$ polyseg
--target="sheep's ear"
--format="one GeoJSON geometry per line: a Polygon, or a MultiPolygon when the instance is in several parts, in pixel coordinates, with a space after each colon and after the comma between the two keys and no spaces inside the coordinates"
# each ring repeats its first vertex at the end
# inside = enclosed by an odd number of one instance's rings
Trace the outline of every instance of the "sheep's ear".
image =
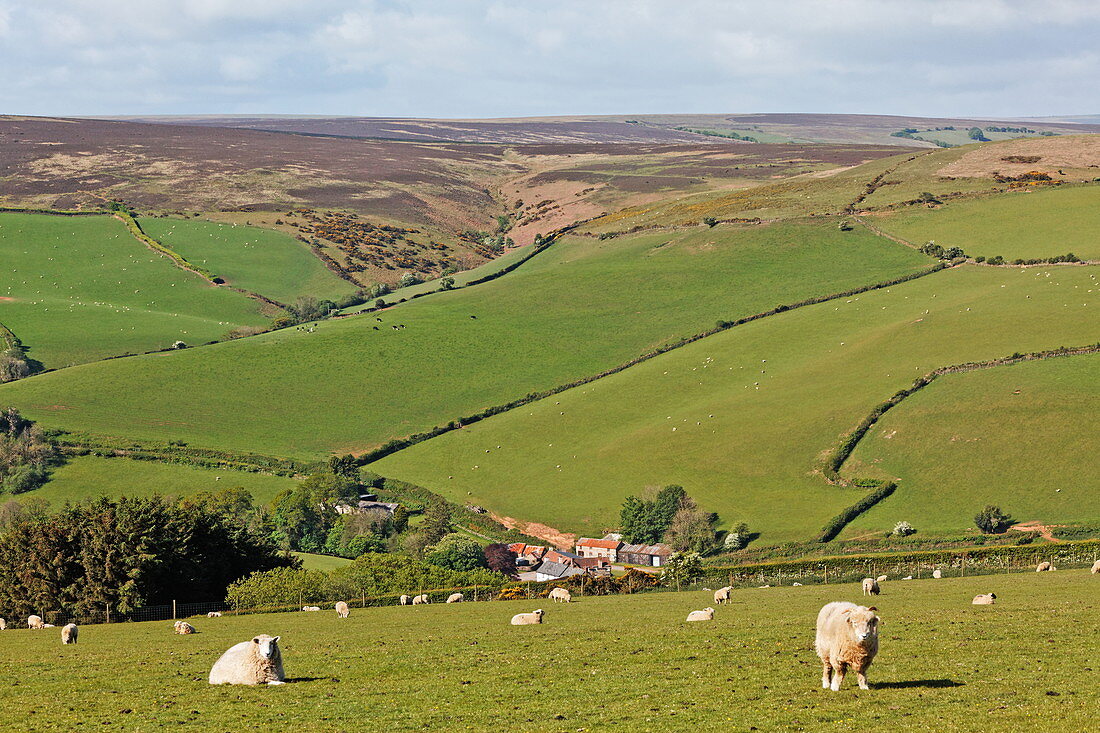
{"type": "Polygon", "coordinates": [[[878,610],[877,607],[872,606],[867,609],[869,611],[876,611],[878,610]]]}
{"type": "Polygon", "coordinates": [[[281,637],[282,636],[275,636],[273,640],[274,642],[278,642],[281,637]]]}
{"type": "Polygon", "coordinates": [[[259,637],[255,637],[252,641],[256,644],[259,644],[260,640],[259,637]]]}

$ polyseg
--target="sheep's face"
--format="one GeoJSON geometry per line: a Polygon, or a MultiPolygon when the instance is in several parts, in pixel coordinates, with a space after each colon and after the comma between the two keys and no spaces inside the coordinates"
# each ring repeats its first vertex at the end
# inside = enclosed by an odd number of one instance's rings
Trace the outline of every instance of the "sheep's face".
{"type": "Polygon", "coordinates": [[[258,653],[260,657],[267,659],[271,659],[278,655],[278,641],[280,637],[272,637],[265,635],[255,637],[252,641],[258,646],[258,653]]]}
{"type": "Polygon", "coordinates": [[[875,615],[876,607],[871,607],[844,611],[845,616],[855,638],[860,642],[864,642],[876,636],[879,624],[879,618],[875,615]]]}

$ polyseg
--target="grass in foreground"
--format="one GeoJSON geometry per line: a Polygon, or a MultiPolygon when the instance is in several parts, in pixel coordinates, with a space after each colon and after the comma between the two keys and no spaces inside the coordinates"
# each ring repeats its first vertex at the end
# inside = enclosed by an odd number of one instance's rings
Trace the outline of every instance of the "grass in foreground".
{"type": "Polygon", "coordinates": [[[142,217],[140,223],[146,233],[182,254],[189,261],[208,269],[232,285],[255,292],[284,303],[293,303],[298,296],[310,296],[332,299],[355,292],[356,286],[340,278],[330,270],[302,244],[285,233],[250,226],[171,218],[142,217]]]}
{"type": "Polygon", "coordinates": [[[1100,259],[1100,187],[1088,185],[1044,190],[1027,190],[978,199],[951,202],[938,209],[909,209],[875,220],[883,229],[919,245],[931,240],[946,248],[959,246],[972,256],[1003,256],[1008,263],[1016,259],[1043,259],[1072,252],[1082,259],[1093,260],[1100,259]]]}
{"type": "Polygon", "coordinates": [[[1100,612],[1095,577],[1078,570],[911,582],[889,581],[874,602],[882,619],[880,653],[870,671],[871,691],[859,691],[851,675],[838,694],[820,689],[821,666],[812,648],[816,613],[826,601],[862,599],[857,584],[736,591],[730,605],[718,608],[714,622],[686,624],[687,612],[713,604],[708,591],[578,599],[570,605],[525,601],[353,610],[350,619],[338,620],[332,611],[196,619],[194,636],[174,636],[170,621],[84,627],[77,646],[62,647],[57,630],[0,632],[0,656],[14,675],[0,690],[0,727],[9,730],[73,730],[76,726],[221,730],[255,729],[552,731],[603,730],[820,730],[851,726],[874,731],[1086,730],[1092,728],[1100,698],[1100,612]],[[281,687],[209,687],[205,676],[223,650],[262,632],[280,636],[289,684],[281,687]],[[543,626],[509,627],[511,615],[539,607],[547,611],[543,626]],[[995,606],[971,606],[973,595],[993,591],[999,596],[995,606]]]}
{"type": "Polygon", "coordinates": [[[108,216],[68,217],[0,212],[0,320],[22,340],[30,356],[52,369],[117,355],[170,347],[176,339],[192,345],[217,339],[236,326],[264,324],[257,302],[231,290],[213,286],[197,275],[177,268],[168,258],[150,250],[130,236],[122,223],[108,216]]]}
{"type": "Polygon", "coordinates": [[[852,530],[890,528],[898,521],[920,516],[918,530],[954,529],[989,503],[999,504],[1019,521],[1078,522],[1100,518],[1100,477],[1094,439],[1100,432],[1100,355],[1082,355],[942,377],[885,415],[858,447],[844,474],[901,478],[896,493],[852,524],[852,530]]]}
{"type": "Polygon", "coordinates": [[[825,294],[918,271],[929,266],[929,258],[860,229],[842,233],[833,220],[756,227],[701,229],[600,241],[579,237],[567,238],[506,277],[476,287],[413,301],[379,313],[319,323],[315,332],[290,329],[203,348],[84,366],[0,386],[0,404],[11,404],[48,427],[144,439],[181,439],[192,445],[300,457],[366,450],[392,437],[417,432],[473,412],[604,370],[670,341],[711,328],[717,319],[733,319],[817,294],[825,294]]]}
{"type": "MultiPolygon", "coordinates": [[[[815,538],[827,520],[862,497],[862,490],[831,487],[815,471],[824,455],[878,403],[939,366],[1098,341],[1100,328],[1092,313],[1100,304],[1097,267],[991,268],[968,266],[935,274],[891,288],[803,308],[734,328],[598,381],[429,440],[372,464],[372,470],[434,489],[457,501],[474,503],[522,520],[535,520],[564,531],[597,532],[616,525],[622,499],[652,485],[680,484],[706,510],[720,513],[724,527],[745,520],[768,543],[815,538]]],[[[988,490],[1007,508],[1027,486],[1003,481],[988,490]]],[[[905,518],[920,528],[926,519],[944,520],[946,510],[922,505],[905,518]]],[[[956,531],[971,526],[974,510],[966,510],[943,524],[956,531]]],[[[1026,425],[1016,425],[1018,441],[1029,440],[1026,425]]],[[[1051,452],[1042,466],[1063,459],[1051,452]]]]}
{"type": "Polygon", "coordinates": [[[186,465],[78,455],[52,471],[51,480],[43,487],[23,496],[42,498],[56,504],[102,496],[112,497],[164,495],[185,496],[204,491],[218,491],[229,488],[242,487],[250,492],[257,504],[267,504],[277,493],[296,484],[293,478],[230,470],[216,470],[186,465]]]}

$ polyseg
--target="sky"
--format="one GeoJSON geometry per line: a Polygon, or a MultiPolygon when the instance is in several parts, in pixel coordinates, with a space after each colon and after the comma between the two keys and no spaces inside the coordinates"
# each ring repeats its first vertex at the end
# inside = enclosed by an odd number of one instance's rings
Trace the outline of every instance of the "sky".
{"type": "Polygon", "coordinates": [[[44,115],[297,114],[460,118],[655,113],[843,112],[951,117],[1012,117],[1100,114],[1100,3],[1096,0],[764,0],[511,0],[506,2],[447,0],[0,0],[0,113],[44,115]]]}

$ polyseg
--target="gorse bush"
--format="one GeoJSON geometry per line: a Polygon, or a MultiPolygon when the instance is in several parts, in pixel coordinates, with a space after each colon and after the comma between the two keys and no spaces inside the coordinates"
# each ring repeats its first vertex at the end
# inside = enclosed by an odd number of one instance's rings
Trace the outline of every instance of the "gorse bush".
{"type": "Polygon", "coordinates": [[[1000,507],[995,505],[988,505],[974,517],[975,524],[980,531],[986,534],[996,534],[1004,532],[1014,523],[1010,515],[1002,511],[1000,507]]]}

